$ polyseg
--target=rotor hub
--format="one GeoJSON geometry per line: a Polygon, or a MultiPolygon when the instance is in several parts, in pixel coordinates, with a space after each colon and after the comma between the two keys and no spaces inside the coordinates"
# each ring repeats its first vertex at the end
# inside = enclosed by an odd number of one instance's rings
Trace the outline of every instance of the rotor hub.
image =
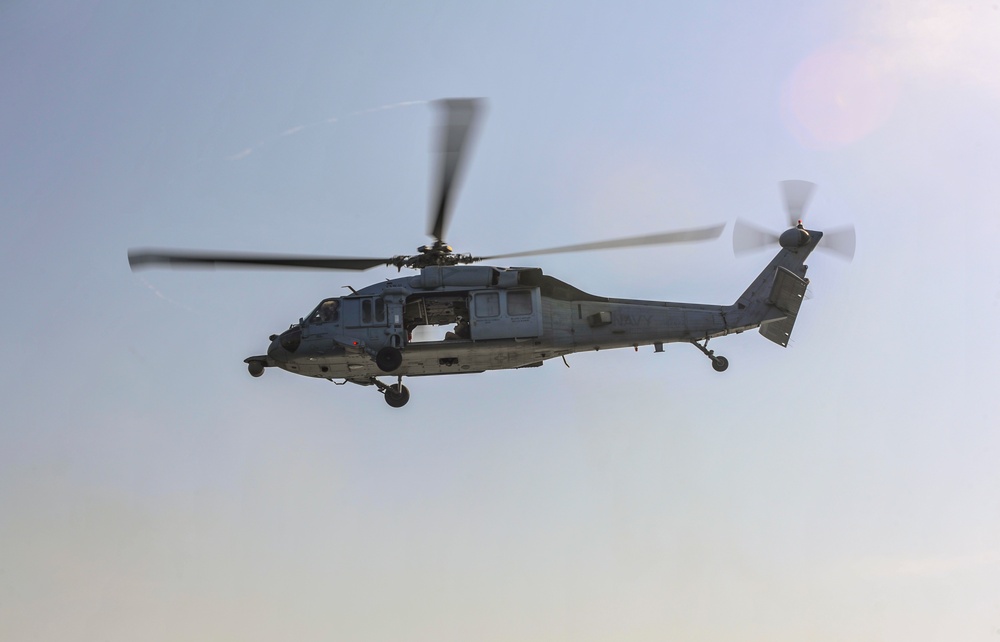
{"type": "Polygon", "coordinates": [[[439,239],[435,243],[418,247],[417,254],[409,256],[405,255],[394,256],[388,263],[400,269],[406,267],[416,269],[421,269],[431,266],[454,266],[460,264],[468,264],[480,260],[469,254],[455,254],[452,247],[439,239]]]}
{"type": "Polygon", "coordinates": [[[438,240],[433,245],[424,245],[417,248],[418,252],[427,255],[443,255],[450,254],[454,251],[452,247],[442,241],[438,240]]]}
{"type": "Polygon", "coordinates": [[[804,228],[800,220],[796,227],[786,230],[779,238],[779,242],[782,247],[786,249],[796,249],[804,246],[810,242],[810,234],[804,228]]]}

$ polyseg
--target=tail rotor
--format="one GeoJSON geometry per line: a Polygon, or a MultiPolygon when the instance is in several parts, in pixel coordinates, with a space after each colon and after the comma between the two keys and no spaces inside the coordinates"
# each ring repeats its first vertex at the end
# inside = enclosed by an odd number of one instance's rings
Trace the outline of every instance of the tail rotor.
{"type": "MultiPolygon", "coordinates": [[[[741,255],[766,247],[777,245],[788,248],[804,245],[809,240],[809,233],[802,224],[806,209],[816,189],[816,184],[801,180],[787,180],[779,183],[785,207],[789,229],[782,233],[776,233],[738,218],[734,226],[733,241],[734,254],[741,255]]],[[[855,252],[856,238],[854,225],[847,225],[824,232],[817,248],[831,251],[837,256],[848,261],[852,260],[855,252]]]]}

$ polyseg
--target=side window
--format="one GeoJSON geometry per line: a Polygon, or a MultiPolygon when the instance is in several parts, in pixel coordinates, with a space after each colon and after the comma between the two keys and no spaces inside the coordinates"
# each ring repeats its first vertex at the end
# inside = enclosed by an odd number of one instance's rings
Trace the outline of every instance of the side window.
{"type": "Polygon", "coordinates": [[[499,299],[499,294],[495,292],[490,292],[486,293],[478,293],[475,297],[475,301],[476,315],[481,318],[494,317],[499,316],[500,312],[499,299]]]}
{"type": "Polygon", "coordinates": [[[364,299],[361,303],[361,322],[364,324],[371,324],[372,320],[372,301],[369,299],[364,299]]]}
{"type": "Polygon", "coordinates": [[[375,319],[377,323],[384,323],[386,318],[385,303],[382,298],[377,298],[375,301],[375,319]]]}
{"type": "Polygon", "coordinates": [[[532,302],[531,291],[525,290],[515,290],[507,292],[507,311],[509,316],[517,316],[530,315],[532,312],[532,302]]]}

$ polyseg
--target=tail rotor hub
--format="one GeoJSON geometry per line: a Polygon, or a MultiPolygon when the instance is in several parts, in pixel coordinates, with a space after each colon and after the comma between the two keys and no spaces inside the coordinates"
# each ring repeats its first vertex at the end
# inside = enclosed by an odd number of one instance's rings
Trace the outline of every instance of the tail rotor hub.
{"type": "Polygon", "coordinates": [[[808,231],[804,229],[801,219],[796,226],[787,230],[779,236],[779,244],[786,249],[794,249],[805,246],[810,241],[810,235],[808,231]]]}

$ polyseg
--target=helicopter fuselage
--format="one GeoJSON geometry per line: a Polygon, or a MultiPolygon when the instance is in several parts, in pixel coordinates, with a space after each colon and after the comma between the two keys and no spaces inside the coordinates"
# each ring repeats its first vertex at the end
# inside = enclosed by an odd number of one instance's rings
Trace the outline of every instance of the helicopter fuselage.
{"type": "Polygon", "coordinates": [[[274,366],[298,375],[370,385],[380,376],[415,376],[469,373],[539,366],[546,360],[578,352],[653,345],[658,350],[668,342],[697,342],[758,327],[764,323],[785,321],[788,325],[783,341],[768,337],[784,346],[806,284],[803,251],[782,250],[737,302],[728,306],[612,298],[590,295],[535,268],[501,268],[485,266],[432,266],[423,268],[419,275],[383,281],[343,297],[324,300],[315,310],[280,335],[273,335],[267,354],[245,359],[252,371],[274,366]],[[413,340],[425,328],[453,325],[454,329],[438,340],[413,340]],[[376,358],[383,349],[395,351],[403,358],[388,372],[376,358]],[[778,292],[791,286],[790,296],[778,292]]]}

